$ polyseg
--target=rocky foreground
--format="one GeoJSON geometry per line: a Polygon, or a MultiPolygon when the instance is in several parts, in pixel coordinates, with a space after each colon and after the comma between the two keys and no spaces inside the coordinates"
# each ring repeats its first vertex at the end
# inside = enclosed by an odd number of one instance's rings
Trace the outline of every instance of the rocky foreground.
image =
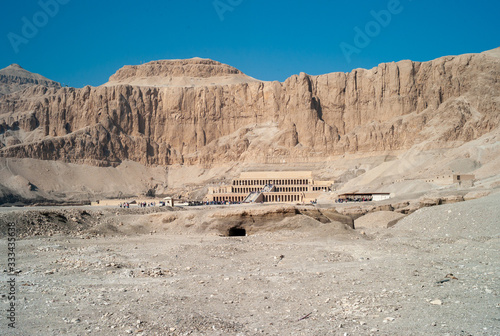
{"type": "MultiPolygon", "coordinates": [[[[139,210],[126,214],[115,209],[101,210],[65,210],[66,226],[61,217],[47,220],[43,227],[52,223],[61,228],[71,228],[24,238],[17,242],[17,327],[15,335],[261,335],[500,335],[500,262],[499,209],[500,193],[488,197],[462,202],[422,208],[401,219],[391,228],[365,228],[357,231],[337,221],[326,221],[316,213],[292,214],[291,208],[258,208],[246,212],[254,218],[252,227],[260,229],[244,237],[228,237],[220,234],[223,225],[241,225],[234,209],[204,210],[198,216],[192,211],[167,211],[139,210]],[[75,230],[75,222],[85,226],[81,231],[75,230]]],[[[1,219],[13,221],[27,215],[19,212],[4,212],[1,219]]],[[[6,294],[8,274],[3,272],[0,291],[6,294]]],[[[11,333],[2,319],[0,334],[11,333]]],[[[31,224],[17,222],[22,233],[31,224]]],[[[6,251],[6,238],[1,239],[1,250],[6,251]]]]}

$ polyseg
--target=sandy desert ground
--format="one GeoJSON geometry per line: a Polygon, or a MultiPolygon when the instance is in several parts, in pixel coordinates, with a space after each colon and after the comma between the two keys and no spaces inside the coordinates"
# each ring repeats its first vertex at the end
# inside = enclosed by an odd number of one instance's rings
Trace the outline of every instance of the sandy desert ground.
{"type": "MultiPolygon", "coordinates": [[[[229,237],[217,234],[217,221],[198,224],[199,218],[213,218],[209,211],[195,210],[190,212],[150,209],[119,210],[111,208],[99,210],[65,209],[68,223],[54,218],[46,223],[45,232],[40,220],[44,210],[5,211],[0,214],[2,233],[1,248],[2,265],[5,269],[7,254],[6,224],[16,223],[19,237],[16,246],[16,276],[3,271],[1,276],[2,312],[0,334],[5,335],[386,335],[500,335],[500,206],[500,193],[483,198],[459,203],[423,208],[404,218],[391,228],[352,229],[338,222],[323,223],[303,214],[273,218],[247,236],[229,237]],[[16,329],[8,328],[5,310],[8,306],[8,279],[16,277],[16,329]],[[180,229],[176,223],[179,219],[186,225],[180,229]],[[52,232],[49,226],[59,228],[52,232]]],[[[232,213],[234,209],[221,209],[222,213],[232,213]]]]}

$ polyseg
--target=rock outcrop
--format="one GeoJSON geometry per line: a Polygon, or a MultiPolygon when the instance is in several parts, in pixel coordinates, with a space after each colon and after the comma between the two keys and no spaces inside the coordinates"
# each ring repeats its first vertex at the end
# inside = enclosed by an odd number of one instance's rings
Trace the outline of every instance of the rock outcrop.
{"type": "Polygon", "coordinates": [[[0,155],[6,157],[23,157],[107,166],[130,160],[149,165],[196,164],[207,166],[230,162],[307,162],[324,161],[346,153],[404,150],[421,143],[423,149],[456,147],[498,128],[500,120],[500,58],[497,50],[483,53],[444,57],[425,63],[405,61],[382,64],[370,70],[356,69],[349,73],[334,73],[318,76],[294,75],[282,83],[258,81],[229,66],[214,61],[201,59],[162,61],[121,68],[104,86],[83,89],[36,86],[0,98],[0,155]]]}
{"type": "Polygon", "coordinates": [[[401,219],[405,217],[405,215],[400,213],[389,211],[379,211],[377,212],[369,213],[355,220],[354,224],[356,229],[361,229],[363,228],[368,229],[385,228],[389,228],[393,226],[401,219]]]}
{"type": "Polygon", "coordinates": [[[29,87],[37,85],[41,85],[47,87],[61,88],[60,83],[53,81],[42,76],[41,75],[32,73],[24,69],[17,64],[12,64],[7,67],[0,70],[0,97],[4,95],[23,90],[29,87]]]}
{"type": "Polygon", "coordinates": [[[113,86],[121,84],[126,84],[135,86],[174,87],[189,87],[236,84],[242,83],[257,82],[257,80],[246,75],[237,69],[228,65],[208,59],[194,58],[193,59],[177,60],[163,60],[150,62],[137,66],[126,66],[110,77],[109,82],[104,85],[109,86],[113,86]]]}

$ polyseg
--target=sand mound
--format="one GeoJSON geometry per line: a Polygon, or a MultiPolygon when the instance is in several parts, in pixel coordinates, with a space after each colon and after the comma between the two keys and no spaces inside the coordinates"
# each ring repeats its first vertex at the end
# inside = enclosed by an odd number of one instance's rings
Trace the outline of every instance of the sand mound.
{"type": "Polygon", "coordinates": [[[403,230],[412,232],[412,236],[418,234],[434,238],[455,240],[464,238],[471,239],[489,240],[495,238],[492,234],[495,231],[498,239],[498,229],[500,214],[500,209],[498,205],[500,201],[500,192],[492,195],[478,199],[458,203],[422,208],[398,222],[393,229],[397,231],[403,230]]]}
{"type": "MultiPolygon", "coordinates": [[[[330,219],[319,210],[300,209],[289,205],[276,205],[278,206],[229,208],[203,209],[153,215],[156,229],[173,234],[214,234],[223,236],[244,235],[252,235],[263,232],[273,232],[287,230],[307,231],[311,230],[331,234],[344,233],[349,230],[350,223],[345,224],[339,221],[330,219]]],[[[334,218],[328,213],[331,218],[334,218]]]]}

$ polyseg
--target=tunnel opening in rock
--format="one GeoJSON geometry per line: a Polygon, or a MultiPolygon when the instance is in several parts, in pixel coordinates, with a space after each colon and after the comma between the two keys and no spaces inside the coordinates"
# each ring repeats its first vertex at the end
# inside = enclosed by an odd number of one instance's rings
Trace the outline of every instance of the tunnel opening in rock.
{"type": "Polygon", "coordinates": [[[231,227],[228,232],[228,236],[246,236],[246,230],[244,228],[238,227],[231,227]]]}

